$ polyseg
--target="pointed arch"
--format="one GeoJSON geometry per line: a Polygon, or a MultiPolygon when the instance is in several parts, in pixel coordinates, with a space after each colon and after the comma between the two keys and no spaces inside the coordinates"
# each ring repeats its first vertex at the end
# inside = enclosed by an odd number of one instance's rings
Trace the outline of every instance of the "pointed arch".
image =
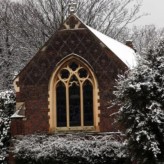
{"type": "Polygon", "coordinates": [[[49,120],[50,132],[65,130],[63,131],[72,130],[92,130],[99,131],[99,109],[98,111],[99,106],[98,99],[99,101],[98,92],[99,92],[96,78],[92,68],[88,62],[81,57],[75,54],[71,54],[65,58],[60,61],[55,68],[50,79],[49,86],[49,111],[48,116],[49,114],[49,120]]]}
{"type": "Polygon", "coordinates": [[[94,114],[93,109],[93,87],[92,83],[88,80],[86,80],[83,84],[83,104],[84,110],[83,108],[84,118],[84,126],[89,126],[93,125],[93,112],[94,114]]]}
{"type": "Polygon", "coordinates": [[[56,112],[56,119],[57,127],[65,127],[66,125],[66,88],[64,83],[60,81],[59,81],[56,86],[56,105],[58,108],[58,110],[56,112]]]}

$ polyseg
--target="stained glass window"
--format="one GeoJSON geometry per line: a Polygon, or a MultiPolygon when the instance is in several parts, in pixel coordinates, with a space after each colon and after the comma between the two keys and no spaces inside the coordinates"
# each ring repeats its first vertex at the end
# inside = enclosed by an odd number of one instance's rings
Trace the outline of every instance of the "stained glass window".
{"type": "Polygon", "coordinates": [[[87,80],[84,84],[83,87],[83,103],[84,111],[83,109],[84,115],[84,126],[92,126],[93,124],[93,88],[91,83],[87,80]]]}
{"type": "Polygon", "coordinates": [[[94,108],[93,103],[93,80],[91,75],[88,69],[83,66],[83,65],[76,61],[71,61],[67,63],[59,70],[57,77],[58,75],[58,82],[56,85],[56,99],[57,127],[65,127],[69,128],[74,127],[79,127],[92,126],[94,125],[93,108],[94,108]]]}
{"type": "Polygon", "coordinates": [[[56,97],[57,113],[57,126],[60,127],[65,127],[66,125],[66,89],[65,85],[61,82],[60,81],[57,85],[56,92],[56,97]]]}
{"type": "Polygon", "coordinates": [[[69,119],[70,123],[70,126],[81,126],[81,121],[80,106],[80,87],[75,83],[73,83],[69,88],[69,114],[70,112],[69,116],[70,115],[69,119]]]}

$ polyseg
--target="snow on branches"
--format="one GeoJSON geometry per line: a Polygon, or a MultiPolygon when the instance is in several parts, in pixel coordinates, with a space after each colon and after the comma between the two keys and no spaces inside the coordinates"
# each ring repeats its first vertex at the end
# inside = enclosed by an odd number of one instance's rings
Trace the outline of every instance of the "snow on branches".
{"type": "Polygon", "coordinates": [[[15,104],[15,96],[13,91],[12,90],[0,92],[0,163],[5,163],[5,160],[7,156],[8,146],[9,148],[10,135],[9,131],[10,127],[10,119],[11,113],[12,115],[14,110],[15,104]]]}
{"type": "Polygon", "coordinates": [[[60,163],[73,163],[71,164],[77,163],[98,164],[107,162],[120,160],[126,157],[124,153],[124,146],[122,140],[117,140],[114,138],[120,138],[119,134],[92,134],[82,133],[66,134],[60,134],[48,135],[35,135],[25,136],[22,138],[17,138],[14,142],[14,153],[17,160],[26,163],[30,162],[39,163],[48,163],[46,162],[53,163],[55,162],[60,163]]]}
{"type": "Polygon", "coordinates": [[[140,59],[138,67],[128,72],[123,76],[120,75],[119,79],[117,81],[116,91],[114,93],[116,96],[116,102],[114,103],[120,104],[120,108],[118,116],[118,120],[119,120],[126,130],[127,142],[128,149],[132,160],[136,160],[138,163],[155,163],[158,161],[163,161],[164,159],[164,105],[164,41],[161,41],[156,47],[149,50],[145,59],[140,59]]]}

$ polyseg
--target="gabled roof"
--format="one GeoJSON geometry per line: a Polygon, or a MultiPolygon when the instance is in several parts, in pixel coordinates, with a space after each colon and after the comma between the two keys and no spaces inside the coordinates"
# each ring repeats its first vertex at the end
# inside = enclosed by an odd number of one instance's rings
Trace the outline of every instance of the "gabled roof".
{"type": "Polygon", "coordinates": [[[134,50],[127,46],[111,38],[96,30],[88,26],[87,27],[101,42],[108,48],[122,61],[127,65],[127,67],[131,69],[135,67],[137,64],[136,54],[134,50]]]}
{"type": "MultiPolygon", "coordinates": [[[[117,56],[129,69],[135,68],[133,67],[137,66],[137,60],[135,51],[131,48],[112,38],[100,32],[85,24],[77,15],[73,14],[72,16],[73,16],[78,19],[81,23],[82,24],[92,33],[100,40],[103,44],[117,56]]],[[[66,18],[69,19],[69,18],[70,17],[66,18]]]]}
{"type": "Polygon", "coordinates": [[[71,30],[86,29],[90,32],[104,45],[111,51],[112,51],[115,56],[119,59],[130,69],[131,69],[137,65],[137,61],[135,51],[129,47],[109,37],[94,29],[88,26],[74,14],[69,15],[64,22],[51,38],[44,44],[36,54],[23,69],[15,78],[16,79],[25,68],[32,62],[33,58],[41,52],[42,52],[45,47],[47,47],[55,35],[58,31],[67,30],[71,30]]]}

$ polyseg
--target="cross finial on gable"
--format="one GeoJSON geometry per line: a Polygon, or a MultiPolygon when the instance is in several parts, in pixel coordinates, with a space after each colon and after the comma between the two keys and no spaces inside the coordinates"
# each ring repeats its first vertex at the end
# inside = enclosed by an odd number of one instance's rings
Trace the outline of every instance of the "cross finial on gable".
{"type": "Polygon", "coordinates": [[[72,14],[76,12],[77,6],[76,0],[70,0],[69,7],[69,13],[72,14]]]}

